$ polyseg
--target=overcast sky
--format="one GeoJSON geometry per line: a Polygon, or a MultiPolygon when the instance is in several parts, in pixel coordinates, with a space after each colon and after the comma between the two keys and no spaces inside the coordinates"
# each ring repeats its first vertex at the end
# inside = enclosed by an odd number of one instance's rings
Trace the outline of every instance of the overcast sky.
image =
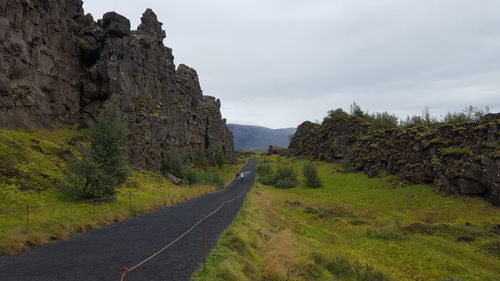
{"type": "Polygon", "coordinates": [[[403,117],[409,114],[419,114],[427,105],[437,117],[449,111],[459,111],[468,105],[489,106],[492,112],[500,112],[500,1],[496,0],[310,0],[171,0],[167,1],[155,0],[84,0],[84,10],[98,20],[106,11],[115,11],[129,18],[135,30],[142,14],[147,7],[154,10],[166,31],[165,45],[173,49],[176,65],[183,63],[197,69],[204,94],[222,99],[222,115],[231,123],[259,125],[273,128],[294,127],[306,120],[322,120],[328,110],[340,107],[347,110],[353,101],[372,112],[387,111],[403,117]]]}

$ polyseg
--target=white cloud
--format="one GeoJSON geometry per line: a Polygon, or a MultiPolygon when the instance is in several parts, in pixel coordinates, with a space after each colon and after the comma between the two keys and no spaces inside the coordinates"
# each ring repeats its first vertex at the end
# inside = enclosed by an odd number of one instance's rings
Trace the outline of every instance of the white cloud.
{"type": "Polygon", "coordinates": [[[324,0],[310,1],[288,0],[214,0],[210,1],[180,0],[168,1],[136,0],[109,1],[85,0],[84,8],[99,19],[105,11],[113,10],[128,17],[136,27],[145,8],[153,8],[167,32],[166,45],[173,48],[177,63],[185,63],[197,69],[205,93],[220,98],[223,105],[223,114],[229,121],[273,127],[295,126],[305,120],[322,119],[328,109],[342,107],[346,109],[354,101],[371,111],[387,111],[403,116],[420,112],[427,105],[438,115],[461,109],[468,105],[489,106],[492,111],[500,111],[500,18],[497,13],[500,9],[500,2],[493,0],[470,1],[466,0],[442,0],[430,1],[404,0],[324,0]]]}

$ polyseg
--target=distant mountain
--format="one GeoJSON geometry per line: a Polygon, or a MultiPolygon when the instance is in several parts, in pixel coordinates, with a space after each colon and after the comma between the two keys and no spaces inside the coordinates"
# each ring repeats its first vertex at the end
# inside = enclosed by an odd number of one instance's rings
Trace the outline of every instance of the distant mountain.
{"type": "Polygon", "coordinates": [[[229,129],[231,130],[234,136],[234,145],[235,149],[267,149],[271,145],[279,146],[284,147],[288,147],[289,141],[289,136],[294,134],[297,128],[272,129],[264,127],[248,125],[228,124],[229,129]]]}

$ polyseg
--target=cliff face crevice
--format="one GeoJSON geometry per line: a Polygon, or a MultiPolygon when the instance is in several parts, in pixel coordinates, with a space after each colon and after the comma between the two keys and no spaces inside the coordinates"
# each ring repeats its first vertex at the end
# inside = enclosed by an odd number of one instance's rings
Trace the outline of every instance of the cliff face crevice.
{"type": "Polygon", "coordinates": [[[368,124],[358,117],[343,115],[330,120],[325,120],[321,125],[305,122],[299,126],[289,146],[290,153],[314,159],[330,161],[349,158],[355,170],[364,171],[368,176],[373,177],[385,171],[415,183],[432,183],[436,192],[448,194],[483,197],[495,205],[500,205],[500,114],[487,114],[478,122],[450,125],[443,125],[435,129],[422,126],[413,126],[405,128],[379,130],[374,132],[368,131],[368,124]]]}
{"type": "Polygon", "coordinates": [[[13,129],[22,128],[54,128],[78,123],[87,124],[92,121],[103,104],[112,96],[117,97],[129,125],[130,135],[130,159],[135,166],[158,169],[166,156],[172,151],[177,151],[192,159],[195,149],[203,148],[210,158],[220,146],[230,159],[233,153],[232,135],[220,113],[220,101],[212,97],[204,96],[195,70],[181,64],[176,68],[171,49],[163,45],[165,32],[153,11],[149,9],[144,12],[137,30],[131,30],[129,20],[114,12],[107,13],[97,22],[89,15],[84,15],[81,0],[35,1],[15,0],[1,2],[0,8],[0,127],[13,129]]]}

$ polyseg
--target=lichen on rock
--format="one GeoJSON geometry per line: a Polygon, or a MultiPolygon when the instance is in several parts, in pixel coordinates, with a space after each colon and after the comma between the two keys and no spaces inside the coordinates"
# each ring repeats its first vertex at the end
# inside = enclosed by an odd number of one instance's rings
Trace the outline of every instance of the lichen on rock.
{"type": "Polygon", "coordinates": [[[479,122],[452,125],[446,124],[434,129],[423,126],[414,126],[403,128],[369,131],[364,123],[359,121],[357,117],[341,115],[337,118],[326,118],[321,125],[311,123],[306,121],[299,126],[290,143],[289,149],[292,154],[304,156],[319,160],[333,161],[342,159],[346,155],[355,170],[363,171],[370,177],[377,176],[380,172],[385,171],[415,183],[433,183],[435,191],[439,193],[483,197],[495,205],[500,205],[500,143],[499,139],[500,123],[500,113],[484,115],[479,122]]]}

